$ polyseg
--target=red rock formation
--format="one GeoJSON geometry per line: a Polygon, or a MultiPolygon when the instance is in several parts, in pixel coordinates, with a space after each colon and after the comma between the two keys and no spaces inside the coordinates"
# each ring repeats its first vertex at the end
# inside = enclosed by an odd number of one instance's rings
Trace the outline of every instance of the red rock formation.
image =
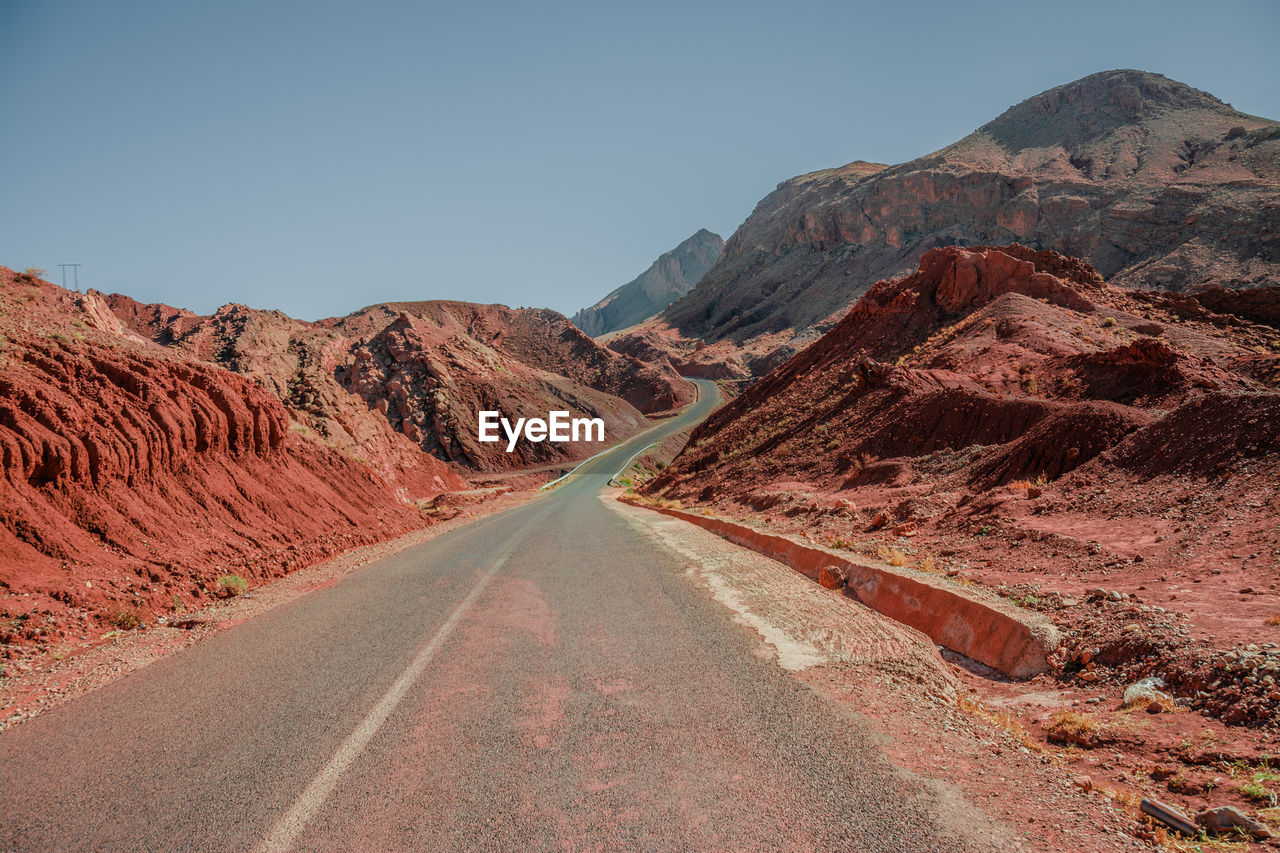
{"type": "MultiPolygon", "coordinates": [[[[424,524],[421,513],[366,467],[306,435],[273,393],[250,379],[138,338],[93,294],[81,296],[0,268],[0,329],[4,340],[0,378],[0,444],[4,473],[0,505],[0,613],[7,621],[0,643],[57,640],[128,613],[141,619],[213,595],[220,574],[235,573],[253,580],[276,576],[361,544],[381,540],[424,524]]],[[[466,486],[443,462],[428,460],[420,486],[427,495],[466,486]]]]}
{"type": "Polygon", "coordinates": [[[499,355],[470,336],[458,334],[426,319],[404,314],[355,351],[353,363],[337,372],[338,379],[372,406],[372,410],[424,450],[472,469],[494,471],[583,457],[599,451],[602,445],[585,442],[562,444],[521,442],[508,454],[505,443],[480,443],[477,436],[477,413],[481,410],[497,410],[513,421],[519,417],[545,417],[550,410],[568,410],[576,417],[599,417],[605,421],[605,438],[613,441],[637,431],[647,423],[641,413],[621,399],[556,374],[499,355]]]}
{"type": "Polygon", "coordinates": [[[1152,303],[1104,286],[1088,265],[1016,245],[1001,248],[937,249],[925,254],[915,275],[876,285],[829,334],[765,377],[698,430],[690,448],[656,486],[687,497],[709,487],[713,493],[750,491],[758,479],[740,468],[777,455],[776,473],[851,487],[866,481],[865,459],[913,458],[970,447],[984,448],[964,464],[966,487],[1041,475],[1058,478],[1154,422],[1153,409],[1174,409],[1206,390],[1230,395],[1267,388],[1237,369],[1238,361],[1257,355],[1246,346],[1272,342],[1264,328],[1252,327],[1235,344],[1204,333],[1205,324],[1155,323],[1139,312],[1152,303]]]}
{"type": "Polygon", "coordinates": [[[1217,314],[1188,295],[1124,290],[1104,284],[1086,263],[1016,245],[999,248],[944,248],[925,252],[914,275],[876,284],[827,335],[764,377],[696,429],[684,451],[642,490],[666,498],[712,505],[720,516],[754,515],[763,524],[875,559],[877,552],[928,572],[947,572],[1027,600],[1080,599],[1088,588],[1103,587],[1129,595],[1113,614],[1064,610],[1055,617],[1072,632],[1070,660],[1084,683],[1162,673],[1186,701],[1233,722],[1271,719],[1278,695],[1260,681],[1245,683],[1234,693],[1205,692],[1221,675],[1207,665],[1213,649],[1192,639],[1244,645],[1266,634],[1280,584],[1280,535],[1280,331],[1233,314],[1217,314]],[[1195,630],[1189,638],[1168,626],[1183,618],[1195,630]],[[1079,657],[1094,646],[1115,651],[1079,657]]]}
{"type": "Polygon", "coordinates": [[[491,471],[582,458],[600,447],[583,443],[524,446],[514,454],[476,443],[476,408],[498,408],[513,417],[542,415],[553,408],[605,419],[607,440],[621,439],[647,424],[642,414],[677,408],[691,400],[691,389],[668,367],[650,365],[600,346],[554,311],[444,301],[393,303],[370,306],[349,316],[308,323],[278,313],[229,304],[207,318],[163,306],[142,306],[123,296],[107,297],[114,311],[138,334],[256,378],[287,404],[296,419],[335,447],[358,458],[412,497],[432,475],[423,452],[470,469],[491,471]]]}

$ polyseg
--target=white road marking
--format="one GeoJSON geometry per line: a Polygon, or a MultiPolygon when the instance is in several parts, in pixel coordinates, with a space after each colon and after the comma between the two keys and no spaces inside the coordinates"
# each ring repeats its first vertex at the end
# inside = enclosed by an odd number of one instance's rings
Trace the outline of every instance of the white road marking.
{"type": "Polygon", "coordinates": [[[431,638],[421,649],[397,679],[341,745],[328,763],[297,799],[288,812],[277,821],[256,849],[256,853],[275,853],[289,850],[310,821],[322,807],[341,777],[363,751],[432,660],[437,651],[514,550],[513,544],[484,573],[431,638]]]}

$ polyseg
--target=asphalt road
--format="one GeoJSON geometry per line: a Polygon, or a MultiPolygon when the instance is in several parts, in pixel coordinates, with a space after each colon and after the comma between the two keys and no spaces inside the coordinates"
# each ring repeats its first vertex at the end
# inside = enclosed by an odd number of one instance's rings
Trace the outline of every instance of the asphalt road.
{"type": "Polygon", "coordinates": [[[702,400],[680,417],[584,466],[575,477],[536,501],[463,527],[356,571],[333,588],[317,590],[0,734],[0,849],[9,850],[807,850],[945,850],[960,846],[937,824],[917,782],[895,772],[853,716],[826,702],[761,653],[761,641],[686,576],[682,562],[634,530],[597,498],[604,481],[640,446],[705,415],[713,400],[705,382],[702,400]]]}

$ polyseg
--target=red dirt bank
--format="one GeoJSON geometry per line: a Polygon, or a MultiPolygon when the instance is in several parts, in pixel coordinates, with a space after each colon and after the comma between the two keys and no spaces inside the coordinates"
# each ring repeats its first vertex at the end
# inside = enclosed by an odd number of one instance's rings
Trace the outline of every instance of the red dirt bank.
{"type": "Polygon", "coordinates": [[[1011,245],[1002,249],[939,249],[926,253],[916,275],[877,285],[827,336],[764,378],[699,428],[680,457],[645,489],[665,497],[715,504],[728,513],[763,513],[772,524],[875,555],[881,548],[897,548],[909,562],[989,584],[1053,612],[1073,637],[1062,650],[1061,669],[1074,678],[1124,680],[1159,671],[1190,701],[1236,721],[1272,719],[1280,688],[1260,676],[1225,688],[1213,648],[1280,640],[1280,631],[1266,622],[1280,607],[1275,587],[1280,581],[1280,429],[1280,333],[1238,317],[1217,315],[1177,295],[1122,291],[1106,286],[1086,263],[1011,245]],[[1120,618],[1095,619],[1087,594],[1097,587],[1126,593],[1120,618]]]}
{"type": "MultiPolygon", "coordinates": [[[[0,638],[6,657],[19,653],[19,646],[82,638],[102,624],[126,625],[215,595],[219,576],[234,573],[251,580],[279,575],[355,546],[385,539],[427,523],[421,512],[370,469],[303,434],[278,398],[254,381],[131,335],[96,295],[78,295],[0,267],[0,434],[4,471],[0,505],[0,638]]],[[[440,461],[425,457],[415,496],[427,498],[466,483],[440,461]]]]}

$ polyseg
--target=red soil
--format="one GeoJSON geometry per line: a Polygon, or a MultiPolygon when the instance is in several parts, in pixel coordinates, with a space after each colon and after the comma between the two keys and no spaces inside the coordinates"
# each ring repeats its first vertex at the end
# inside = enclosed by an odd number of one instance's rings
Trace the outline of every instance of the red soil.
{"type": "MultiPolygon", "coordinates": [[[[828,335],[768,375],[696,430],[687,449],[644,491],[718,506],[721,514],[762,514],[770,525],[873,555],[893,547],[911,564],[984,584],[1050,613],[1068,635],[1057,662],[1061,677],[1086,683],[1160,674],[1190,703],[1235,722],[1275,720],[1280,688],[1249,671],[1224,673],[1218,649],[1280,640],[1268,617],[1280,611],[1280,428],[1280,333],[1237,316],[1217,315],[1187,296],[1111,289],[1082,261],[1016,247],[930,250],[913,276],[877,284],[828,335]],[[1086,591],[1098,587],[1125,593],[1125,601],[1085,605],[1086,591]]],[[[1280,292],[1260,288],[1249,297],[1253,317],[1280,303],[1280,292]]]]}
{"type": "MultiPolygon", "coordinates": [[[[6,657],[21,653],[19,646],[83,637],[100,624],[129,625],[219,594],[218,577],[235,573],[253,582],[308,565],[355,546],[382,540],[428,523],[422,513],[369,468],[302,434],[277,396],[250,379],[146,341],[129,332],[102,301],[0,268],[0,439],[4,472],[0,495],[0,643],[6,657]]],[[[440,461],[426,457],[416,484],[422,497],[466,485],[440,461]]]]}

